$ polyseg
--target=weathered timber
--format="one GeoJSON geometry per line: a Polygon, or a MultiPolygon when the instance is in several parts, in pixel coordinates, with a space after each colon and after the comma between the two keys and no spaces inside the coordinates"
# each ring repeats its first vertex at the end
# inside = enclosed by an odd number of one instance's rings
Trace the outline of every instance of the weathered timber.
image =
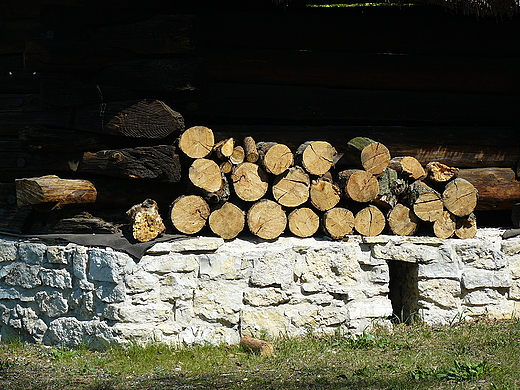
{"type": "Polygon", "coordinates": [[[407,178],[412,181],[422,179],[426,177],[426,172],[419,161],[415,157],[411,156],[399,156],[391,159],[388,165],[391,169],[393,169],[397,172],[403,177],[407,178]]]}
{"type": "Polygon", "coordinates": [[[398,235],[407,236],[415,234],[417,231],[419,226],[420,220],[414,213],[412,209],[398,202],[389,212],[387,218],[389,228],[392,233],[398,235]]]}
{"type": "Polygon", "coordinates": [[[338,183],[343,195],[348,199],[363,203],[372,201],[379,195],[379,184],[377,178],[367,171],[358,169],[348,169],[350,170],[345,170],[338,173],[338,183]]]}
{"type": "Polygon", "coordinates": [[[255,140],[250,136],[246,136],[243,140],[243,146],[245,153],[245,160],[253,163],[257,162],[259,158],[259,154],[257,148],[255,140]]]}
{"type": "Polygon", "coordinates": [[[157,204],[153,199],[147,199],[139,204],[133,206],[128,210],[126,214],[132,222],[131,224],[132,234],[134,239],[140,242],[147,242],[152,240],[164,233],[167,230],[160,215],[157,204]]]}
{"type": "Polygon", "coordinates": [[[311,209],[307,207],[301,207],[303,208],[298,208],[289,213],[287,217],[288,223],[288,227],[291,233],[298,237],[304,238],[306,237],[310,237],[316,233],[319,228],[320,224],[320,219],[316,212],[311,209]]]}
{"type": "MultiPolygon", "coordinates": [[[[88,212],[81,212],[70,216],[65,216],[61,218],[57,216],[56,220],[49,224],[48,220],[45,221],[47,225],[45,230],[41,233],[52,233],[70,234],[91,233],[100,234],[117,233],[121,232],[119,226],[113,222],[107,221],[88,212]]],[[[35,227],[31,225],[31,232],[35,231],[35,227]]]]}
{"type": "Polygon", "coordinates": [[[460,169],[458,177],[468,181],[478,190],[478,201],[475,210],[481,211],[484,210],[510,210],[516,202],[520,199],[520,181],[516,180],[514,171],[510,168],[476,168],[472,169],[460,169]]]}
{"type": "Polygon", "coordinates": [[[262,340],[247,336],[243,336],[240,340],[240,346],[262,356],[273,356],[274,352],[274,347],[272,343],[262,340]]]}
{"type": "Polygon", "coordinates": [[[242,163],[246,160],[245,157],[245,151],[243,147],[239,145],[238,145],[234,148],[233,152],[229,158],[229,162],[230,161],[232,165],[238,165],[242,163]]]}
{"type": "Polygon", "coordinates": [[[331,169],[334,163],[334,159],[337,153],[334,147],[329,143],[325,141],[307,141],[299,146],[295,153],[295,163],[303,167],[308,173],[315,175],[323,175],[331,169]]]}
{"type": "Polygon", "coordinates": [[[356,213],[354,220],[354,224],[355,230],[359,233],[364,236],[376,236],[382,233],[386,225],[386,220],[384,215],[376,206],[369,205],[356,213]]]}
{"type": "Polygon", "coordinates": [[[347,144],[345,157],[347,161],[354,163],[357,168],[362,168],[374,175],[380,175],[388,165],[391,157],[388,148],[383,144],[366,137],[354,137],[347,144]]]}
{"type": "Polygon", "coordinates": [[[268,189],[268,176],[262,168],[256,164],[248,162],[245,162],[234,167],[231,174],[231,179],[233,186],[234,193],[241,199],[245,201],[257,201],[265,195],[268,189]]]}
{"type": "Polygon", "coordinates": [[[465,217],[457,218],[455,231],[455,235],[459,238],[463,239],[468,238],[472,238],[476,235],[477,231],[477,221],[476,217],[473,213],[465,217]]]}
{"type": "Polygon", "coordinates": [[[213,132],[210,128],[203,126],[194,126],[185,130],[181,135],[179,139],[179,149],[189,157],[196,159],[197,158],[204,158],[210,154],[214,146],[215,141],[213,132]]]}
{"type": "Polygon", "coordinates": [[[208,220],[208,224],[212,232],[223,239],[232,239],[242,232],[245,226],[245,212],[236,205],[230,202],[226,202],[221,206],[211,212],[208,220]]]}
{"type": "Polygon", "coordinates": [[[258,155],[258,164],[262,166],[267,172],[276,175],[280,175],[293,165],[294,161],[294,157],[289,147],[283,144],[272,142],[259,142],[256,144],[256,148],[258,155]]]}
{"type": "Polygon", "coordinates": [[[337,239],[342,238],[353,233],[354,231],[354,214],[349,210],[345,208],[340,207],[336,207],[326,211],[323,215],[322,220],[322,224],[324,232],[332,238],[337,239]]]}
{"type": "Polygon", "coordinates": [[[19,140],[5,137],[0,140],[0,182],[12,182],[16,179],[27,177],[43,176],[43,175],[51,173],[58,173],[49,167],[44,165],[37,155],[28,152],[22,149],[19,140]]]}
{"type": "Polygon", "coordinates": [[[456,223],[456,218],[453,214],[446,210],[444,210],[441,217],[433,222],[433,231],[436,237],[440,238],[445,239],[452,237],[455,233],[456,223]]]}
{"type": "Polygon", "coordinates": [[[450,167],[444,164],[434,161],[427,163],[425,168],[427,173],[427,178],[432,181],[441,183],[446,182],[457,177],[459,169],[455,167],[450,167]]]}
{"type": "Polygon", "coordinates": [[[228,183],[221,171],[219,166],[215,161],[201,158],[193,161],[189,169],[188,175],[190,184],[194,186],[196,191],[201,194],[204,199],[210,203],[217,203],[228,200],[227,199],[230,195],[228,183]]]}
{"type": "Polygon", "coordinates": [[[174,200],[170,209],[170,220],[175,229],[184,234],[196,234],[204,227],[211,213],[209,205],[202,197],[195,195],[182,195],[174,200]]]}
{"type": "Polygon", "coordinates": [[[52,204],[59,208],[63,205],[67,204],[92,203],[96,201],[97,191],[95,187],[90,181],[86,180],[62,179],[54,175],[49,175],[40,177],[20,179],[15,180],[16,187],[17,206],[23,206],[45,204],[52,204]]]}
{"type": "Polygon", "coordinates": [[[467,180],[460,178],[456,178],[447,183],[442,195],[442,201],[446,209],[458,217],[464,217],[470,215],[476,208],[478,197],[478,193],[475,187],[467,180]]]}
{"type": "Polygon", "coordinates": [[[371,202],[382,208],[390,209],[396,205],[402,197],[406,189],[407,185],[406,179],[401,178],[396,171],[390,168],[386,168],[383,172],[377,179],[379,186],[379,192],[376,198],[371,202]]]}
{"type": "Polygon", "coordinates": [[[407,191],[408,201],[417,217],[424,221],[432,222],[442,217],[444,208],[444,206],[441,195],[423,182],[418,180],[408,186],[407,191]]]}
{"type": "Polygon", "coordinates": [[[309,199],[310,181],[309,175],[300,167],[291,167],[283,173],[275,178],[272,187],[273,198],[280,204],[286,207],[296,207],[301,205],[309,199]]]}
{"type": "Polygon", "coordinates": [[[235,142],[233,138],[227,138],[229,139],[225,139],[218,142],[213,146],[213,150],[219,159],[223,159],[231,156],[233,153],[235,145],[235,142]]]}
{"type": "Polygon", "coordinates": [[[269,199],[261,199],[252,205],[248,211],[246,218],[248,227],[251,233],[263,239],[270,240],[278,238],[285,230],[287,223],[287,219],[286,214],[281,205],[269,199]]]}
{"type": "Polygon", "coordinates": [[[341,198],[341,190],[339,186],[330,180],[321,177],[317,179],[312,180],[309,191],[309,198],[312,205],[317,209],[321,211],[325,211],[331,209],[336,206],[339,202],[341,198]]]}

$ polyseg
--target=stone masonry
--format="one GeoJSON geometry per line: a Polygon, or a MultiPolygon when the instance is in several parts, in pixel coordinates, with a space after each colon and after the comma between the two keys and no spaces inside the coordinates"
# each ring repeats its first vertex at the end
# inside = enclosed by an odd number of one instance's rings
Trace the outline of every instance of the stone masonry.
{"type": "Polygon", "coordinates": [[[309,333],[343,331],[357,334],[375,325],[391,326],[391,318],[407,319],[414,315],[429,324],[446,324],[477,317],[508,318],[516,315],[520,305],[520,238],[502,239],[498,229],[480,229],[475,239],[441,239],[429,237],[378,236],[372,237],[351,236],[342,241],[312,238],[306,239],[282,237],[273,242],[252,239],[236,239],[228,242],[216,237],[194,237],[156,244],[139,260],[109,248],[85,247],[72,244],[61,246],[0,237],[0,335],[3,340],[18,336],[31,342],[74,346],[86,344],[96,347],[114,343],[155,341],[180,345],[203,343],[237,344],[242,334],[257,337],[293,337],[309,333]]]}

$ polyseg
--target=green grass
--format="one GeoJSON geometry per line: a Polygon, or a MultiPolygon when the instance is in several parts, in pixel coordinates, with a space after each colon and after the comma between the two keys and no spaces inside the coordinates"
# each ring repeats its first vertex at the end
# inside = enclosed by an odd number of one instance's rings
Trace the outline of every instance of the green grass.
{"type": "Polygon", "coordinates": [[[355,337],[338,333],[328,336],[309,335],[303,338],[274,340],[275,356],[257,356],[237,346],[203,346],[184,348],[174,348],[162,344],[113,346],[99,352],[85,347],[74,349],[39,346],[17,342],[0,344],[0,389],[86,389],[95,390],[138,389],[376,389],[482,389],[505,390],[520,389],[520,320],[498,322],[459,323],[449,327],[432,327],[419,324],[397,325],[392,332],[381,328],[355,337]]]}

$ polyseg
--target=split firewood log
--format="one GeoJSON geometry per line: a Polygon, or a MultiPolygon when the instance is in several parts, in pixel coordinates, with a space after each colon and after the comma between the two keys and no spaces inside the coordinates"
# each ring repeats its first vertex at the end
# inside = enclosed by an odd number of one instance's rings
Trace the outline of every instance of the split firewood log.
{"type": "Polygon", "coordinates": [[[255,235],[263,239],[270,240],[276,239],[285,231],[287,224],[287,219],[286,214],[281,205],[269,199],[262,199],[255,203],[254,203],[248,211],[246,217],[249,230],[255,235]]]}
{"type": "Polygon", "coordinates": [[[266,193],[268,189],[268,176],[261,167],[256,164],[248,162],[245,162],[233,168],[231,175],[231,179],[233,184],[234,193],[241,199],[245,201],[256,201],[262,198],[266,193]]]}
{"type": "Polygon", "coordinates": [[[356,213],[354,220],[354,224],[355,230],[359,233],[364,236],[376,236],[382,233],[386,225],[386,220],[384,214],[376,207],[372,205],[369,205],[356,213]]]}
{"type": "Polygon", "coordinates": [[[216,162],[208,159],[201,158],[193,161],[188,173],[190,184],[194,189],[194,190],[202,195],[204,199],[211,203],[217,203],[224,202],[229,198],[230,194],[229,186],[227,181],[216,162]]]}
{"type": "Polygon", "coordinates": [[[222,159],[227,158],[231,156],[234,150],[235,144],[234,138],[228,138],[218,142],[213,146],[213,150],[216,155],[219,159],[222,159]]]}
{"type": "Polygon", "coordinates": [[[463,217],[457,217],[457,219],[455,231],[455,235],[459,238],[464,239],[468,238],[472,238],[476,235],[477,231],[477,222],[475,214],[471,213],[470,215],[463,217]]]}
{"type": "Polygon", "coordinates": [[[235,204],[227,202],[211,212],[208,221],[209,226],[212,232],[223,239],[233,239],[241,232],[242,232],[245,226],[245,212],[235,204]]]}
{"type": "Polygon", "coordinates": [[[293,210],[287,217],[288,221],[288,225],[290,232],[299,237],[303,238],[310,237],[316,233],[319,228],[320,224],[320,219],[318,215],[311,209],[307,207],[303,207],[293,210]]]}
{"type": "Polygon", "coordinates": [[[17,206],[23,206],[45,204],[53,204],[58,208],[66,204],[95,203],[97,196],[97,191],[93,183],[87,180],[71,179],[62,179],[55,175],[49,175],[40,177],[17,179],[15,181],[17,206]]]}
{"type": "Polygon", "coordinates": [[[173,226],[180,232],[186,234],[196,234],[205,226],[211,212],[208,204],[201,196],[195,195],[183,195],[175,199],[170,208],[170,219],[173,226]]]}
{"type": "Polygon", "coordinates": [[[433,222],[433,230],[436,237],[446,239],[451,237],[455,234],[456,226],[456,220],[455,216],[448,211],[444,210],[441,217],[433,222]]]}
{"type": "Polygon", "coordinates": [[[248,136],[244,138],[243,143],[243,147],[245,154],[245,161],[255,163],[257,162],[259,158],[259,154],[257,148],[255,140],[250,136],[248,136]]]}
{"type": "Polygon", "coordinates": [[[356,137],[347,142],[347,159],[349,162],[354,163],[356,167],[361,168],[376,176],[381,174],[387,167],[391,158],[389,150],[386,146],[367,137],[356,137]]]}
{"type": "Polygon", "coordinates": [[[337,153],[333,146],[329,143],[325,141],[307,141],[298,147],[295,153],[295,164],[303,167],[308,172],[311,174],[320,176],[328,172],[332,167],[334,165],[335,157],[337,153]]]}
{"type": "Polygon", "coordinates": [[[442,183],[444,183],[457,177],[459,170],[458,168],[448,166],[439,162],[429,162],[426,166],[427,178],[432,181],[442,183]]]}
{"type": "Polygon", "coordinates": [[[418,180],[409,185],[407,192],[408,200],[414,212],[421,220],[432,222],[442,217],[444,209],[443,201],[442,201],[441,196],[437,191],[428,186],[423,182],[418,180]]]}
{"type": "Polygon", "coordinates": [[[335,207],[325,212],[322,219],[322,224],[324,232],[334,239],[342,238],[353,233],[354,229],[354,217],[353,212],[345,208],[339,207],[335,207]]]}
{"type": "Polygon", "coordinates": [[[339,202],[341,197],[341,191],[339,186],[328,179],[321,176],[320,178],[313,180],[310,186],[309,196],[311,204],[317,209],[321,211],[325,211],[331,209],[336,206],[339,202]]]}
{"type": "Polygon", "coordinates": [[[256,147],[258,154],[258,164],[262,166],[265,170],[265,171],[274,175],[280,175],[293,165],[294,161],[294,156],[289,147],[283,144],[274,142],[257,142],[256,147]]]}
{"type": "Polygon", "coordinates": [[[234,147],[233,153],[229,157],[229,161],[234,165],[238,165],[244,162],[245,160],[245,151],[243,147],[239,145],[238,145],[234,147]]]}
{"type": "Polygon", "coordinates": [[[411,181],[419,180],[426,177],[426,172],[419,161],[415,157],[411,156],[399,156],[391,159],[388,166],[396,171],[401,175],[411,181]]]}
{"type": "Polygon", "coordinates": [[[275,200],[280,204],[287,207],[296,207],[306,202],[309,198],[310,179],[308,174],[300,167],[293,167],[288,169],[283,173],[275,178],[272,187],[272,192],[275,200]]]}
{"type": "Polygon", "coordinates": [[[476,188],[467,180],[461,178],[457,178],[447,183],[442,195],[442,199],[445,208],[458,217],[462,217],[470,215],[475,209],[477,204],[478,194],[476,188]]]}
{"type": "Polygon", "coordinates": [[[146,242],[150,241],[161,235],[165,232],[166,228],[160,215],[157,204],[153,199],[147,199],[139,204],[133,206],[125,213],[132,220],[132,235],[137,241],[146,242]]]}
{"type": "Polygon", "coordinates": [[[377,180],[379,185],[379,192],[377,196],[373,201],[378,207],[389,209],[393,208],[399,201],[406,189],[407,185],[406,180],[400,177],[396,171],[390,168],[385,168],[381,175],[377,176],[377,180]]]}
{"type": "Polygon", "coordinates": [[[240,340],[240,345],[245,348],[253,352],[262,356],[273,356],[274,352],[274,348],[272,343],[251,337],[247,336],[243,336],[240,340]]]}
{"type": "Polygon", "coordinates": [[[345,170],[338,173],[338,183],[344,196],[348,199],[363,203],[372,201],[379,195],[379,184],[377,178],[372,174],[364,170],[356,169],[348,169],[350,170],[345,170]]]}
{"type": "Polygon", "coordinates": [[[187,129],[182,133],[179,139],[179,149],[188,156],[195,159],[207,157],[213,149],[214,145],[214,136],[213,132],[210,128],[203,126],[195,126],[187,129]]]}
{"type": "Polygon", "coordinates": [[[392,233],[397,235],[406,236],[413,235],[417,231],[419,226],[420,220],[414,213],[410,208],[400,203],[398,203],[390,210],[387,217],[389,228],[392,233]]]}

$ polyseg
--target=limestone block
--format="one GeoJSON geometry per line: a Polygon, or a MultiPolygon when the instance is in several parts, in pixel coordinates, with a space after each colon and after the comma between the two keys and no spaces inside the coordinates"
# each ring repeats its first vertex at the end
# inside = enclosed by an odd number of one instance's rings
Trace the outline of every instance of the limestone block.
{"type": "Polygon", "coordinates": [[[503,301],[494,302],[493,304],[478,306],[469,306],[468,311],[467,320],[480,318],[482,317],[486,318],[499,319],[509,319],[517,317],[520,306],[517,302],[509,300],[501,300],[503,301]]]}
{"type": "Polygon", "coordinates": [[[39,311],[51,318],[55,318],[66,314],[69,310],[69,306],[67,300],[63,298],[62,294],[60,292],[56,291],[49,293],[45,291],[41,291],[36,294],[35,299],[37,303],[39,311]]]}
{"type": "Polygon", "coordinates": [[[67,247],[61,246],[47,246],[47,261],[52,264],[68,265],[69,261],[70,253],[72,250],[73,246],[69,245],[67,247]]]}
{"type": "Polygon", "coordinates": [[[281,252],[267,252],[261,257],[254,259],[253,264],[253,269],[251,274],[250,281],[253,285],[263,287],[267,286],[278,285],[283,288],[287,288],[294,282],[294,265],[296,257],[296,252],[289,250],[285,250],[281,252]]]}
{"type": "Polygon", "coordinates": [[[274,307],[264,307],[260,308],[246,307],[242,310],[241,314],[240,325],[241,323],[242,336],[261,337],[264,333],[273,338],[285,336],[290,329],[290,318],[284,315],[284,310],[283,306],[278,306],[274,307]]]}
{"type": "Polygon", "coordinates": [[[496,271],[477,268],[468,268],[463,271],[462,280],[463,285],[466,289],[471,290],[479,288],[509,288],[512,284],[512,278],[508,268],[504,268],[496,271]]]}
{"type": "Polygon", "coordinates": [[[506,266],[507,262],[506,258],[502,252],[500,252],[500,246],[491,244],[487,241],[472,239],[470,240],[463,240],[454,244],[455,251],[463,263],[470,265],[472,267],[488,270],[497,270],[506,266]]]}
{"type": "Polygon", "coordinates": [[[513,256],[509,256],[508,255],[507,260],[509,264],[509,268],[511,272],[512,278],[516,279],[520,279],[520,255],[515,255],[513,256]]]}
{"type": "Polygon", "coordinates": [[[17,256],[19,260],[24,262],[28,264],[42,264],[46,257],[46,253],[47,247],[43,244],[39,243],[25,242],[20,242],[18,246],[18,252],[17,256]]]}
{"type": "Polygon", "coordinates": [[[377,297],[356,300],[348,302],[346,306],[349,320],[357,319],[362,318],[388,318],[393,314],[393,310],[390,299],[386,297],[381,297],[377,296],[377,297]]]}
{"type": "MultiPolygon", "coordinates": [[[[329,305],[334,301],[334,297],[331,294],[327,293],[317,293],[313,294],[308,294],[302,295],[302,297],[301,301],[310,303],[314,305],[321,305],[319,306],[329,305]]],[[[291,301],[292,303],[293,299],[291,296],[291,301]]]]}
{"type": "Polygon", "coordinates": [[[447,325],[461,321],[467,320],[469,312],[467,309],[463,309],[462,306],[458,306],[452,309],[441,308],[432,302],[422,301],[420,303],[419,316],[424,322],[430,325],[434,326],[441,325],[439,326],[447,325]]]}
{"type": "Polygon", "coordinates": [[[168,320],[173,316],[173,306],[164,302],[157,302],[159,303],[144,305],[134,305],[126,303],[120,303],[108,304],[103,312],[103,316],[105,319],[123,322],[140,323],[147,323],[160,322],[168,320]]]}
{"type": "Polygon", "coordinates": [[[247,287],[247,281],[209,281],[200,285],[195,289],[194,302],[194,309],[195,315],[204,320],[210,322],[226,322],[230,324],[238,324],[240,316],[240,312],[243,306],[243,292],[247,287]]]}
{"type": "Polygon", "coordinates": [[[0,300],[17,300],[21,299],[21,295],[19,291],[12,287],[5,287],[1,286],[0,289],[0,300]]]}
{"type": "Polygon", "coordinates": [[[94,248],[88,251],[89,259],[89,270],[88,275],[90,280],[97,281],[118,283],[124,279],[125,274],[131,273],[135,264],[129,255],[106,249],[94,248]]]}
{"type": "Polygon", "coordinates": [[[39,343],[41,342],[47,330],[47,326],[44,321],[39,318],[34,310],[28,307],[24,307],[20,305],[16,305],[14,309],[10,312],[10,318],[8,322],[8,325],[14,328],[19,329],[26,332],[31,336],[34,342],[39,343]]]}
{"type": "Polygon", "coordinates": [[[505,255],[510,256],[519,255],[520,253],[520,237],[514,237],[516,238],[512,238],[505,240],[504,239],[501,243],[501,250],[505,255]]]}
{"type": "Polygon", "coordinates": [[[439,250],[436,246],[414,243],[405,241],[400,244],[396,244],[396,242],[390,239],[385,245],[377,244],[372,247],[372,256],[379,259],[401,261],[415,263],[425,263],[437,261],[439,257],[439,250]]]}
{"type": "Polygon", "coordinates": [[[366,271],[368,280],[372,283],[384,284],[388,284],[390,280],[390,276],[388,264],[385,261],[385,264],[371,267],[370,269],[366,271]]]}
{"type": "Polygon", "coordinates": [[[163,277],[160,281],[160,299],[164,301],[168,301],[172,302],[178,299],[193,299],[198,282],[195,271],[190,273],[171,273],[163,277]]]}
{"type": "Polygon", "coordinates": [[[87,275],[88,255],[87,248],[79,246],[74,247],[76,248],[71,249],[72,269],[72,273],[75,280],[72,282],[77,284],[79,288],[85,290],[90,291],[94,290],[94,284],[87,280],[87,275]]]}
{"type": "Polygon", "coordinates": [[[292,334],[299,329],[301,333],[314,329],[318,328],[319,324],[319,307],[316,306],[309,303],[303,303],[295,305],[288,305],[284,306],[284,315],[290,322],[291,327],[288,329],[292,334]]]}
{"type": "Polygon", "coordinates": [[[426,245],[435,247],[444,244],[444,240],[436,237],[428,236],[406,236],[384,235],[383,234],[376,236],[365,236],[361,237],[363,243],[368,244],[389,245],[400,245],[404,243],[412,244],[417,245],[426,245]]]}
{"type": "Polygon", "coordinates": [[[67,270],[63,269],[48,269],[42,268],[39,273],[39,276],[41,280],[43,285],[64,290],[72,288],[72,278],[70,274],[67,270]]]}
{"type": "Polygon", "coordinates": [[[118,283],[118,284],[106,282],[101,282],[96,284],[95,295],[103,302],[108,303],[112,303],[121,302],[125,301],[126,295],[126,288],[123,282],[118,283]]]}
{"type": "Polygon", "coordinates": [[[15,261],[17,256],[18,249],[17,244],[15,241],[6,240],[2,239],[0,242],[0,262],[6,262],[15,261]]]}
{"type": "MultiPolygon", "coordinates": [[[[439,278],[442,279],[449,279],[460,280],[462,273],[462,264],[459,258],[455,256],[449,256],[445,250],[440,252],[437,260],[427,263],[418,263],[418,278],[433,279],[439,278]]],[[[446,249],[445,247],[440,249],[446,249]]]]}
{"type": "Polygon", "coordinates": [[[440,307],[447,309],[452,309],[457,308],[460,304],[461,287],[459,281],[448,279],[427,279],[427,280],[418,280],[418,290],[419,300],[425,300],[431,302],[440,307]]]}
{"type": "Polygon", "coordinates": [[[181,239],[169,242],[163,242],[157,243],[148,250],[146,254],[153,254],[170,253],[174,252],[178,253],[187,252],[214,251],[224,244],[224,239],[217,237],[201,237],[181,239]]]}
{"type": "Polygon", "coordinates": [[[318,309],[317,322],[319,326],[338,326],[345,323],[349,320],[349,313],[344,305],[338,306],[334,306],[330,305],[332,306],[321,307],[318,309]]]}
{"type": "Polygon", "coordinates": [[[243,296],[244,303],[253,306],[273,306],[278,305],[289,302],[290,298],[286,292],[280,289],[276,288],[264,288],[260,289],[250,289],[244,292],[244,298],[243,296]]]}
{"type": "MultiPolygon", "coordinates": [[[[301,284],[301,288],[303,292],[309,294],[322,292],[326,292],[327,290],[326,286],[321,285],[318,281],[314,281],[310,282],[304,282],[301,284]]],[[[304,276],[304,281],[309,276],[306,276],[308,275],[304,276]]]]}
{"type": "Polygon", "coordinates": [[[187,345],[204,344],[208,343],[214,345],[220,345],[224,344],[231,345],[235,345],[239,343],[240,339],[240,335],[237,329],[228,328],[223,326],[213,325],[214,326],[202,325],[198,326],[194,325],[183,330],[179,335],[179,340],[182,344],[187,345]]]}
{"type": "Polygon", "coordinates": [[[162,334],[161,330],[156,328],[158,327],[153,324],[147,323],[121,323],[119,322],[114,324],[113,328],[115,333],[116,332],[119,334],[121,339],[125,342],[136,342],[139,344],[144,345],[148,343],[162,342],[162,334]]]}
{"type": "Polygon", "coordinates": [[[87,291],[80,289],[75,289],[71,295],[69,299],[69,303],[70,307],[74,310],[76,315],[85,318],[91,318],[95,315],[94,296],[94,291],[87,291]]]}
{"type": "Polygon", "coordinates": [[[159,283],[159,277],[153,274],[148,273],[142,269],[137,269],[136,271],[130,274],[126,274],[124,278],[128,293],[133,294],[152,290],[152,289],[156,288],[159,283]]]}
{"type": "Polygon", "coordinates": [[[139,268],[140,268],[147,272],[163,274],[173,272],[190,272],[198,270],[199,264],[197,257],[193,254],[189,254],[183,255],[184,254],[170,253],[172,254],[149,256],[151,255],[144,255],[139,264],[139,268]]]}
{"type": "Polygon", "coordinates": [[[175,301],[174,314],[174,319],[177,324],[187,324],[193,322],[195,317],[195,313],[193,304],[193,300],[187,300],[179,299],[175,301]]]}
{"type": "Polygon", "coordinates": [[[505,295],[501,294],[499,291],[492,289],[487,288],[485,289],[471,291],[466,294],[463,299],[465,305],[477,306],[486,305],[491,305],[496,303],[507,299],[505,295]]]}
{"type": "Polygon", "coordinates": [[[242,256],[233,253],[219,252],[221,253],[203,254],[197,256],[200,266],[199,273],[201,278],[219,279],[217,278],[226,279],[236,279],[241,277],[242,263],[242,256]]]}
{"type": "Polygon", "coordinates": [[[520,279],[516,279],[512,281],[511,289],[510,287],[509,292],[509,298],[515,300],[520,300],[520,279]]]}
{"type": "Polygon", "coordinates": [[[50,322],[45,339],[46,344],[74,347],[85,345],[95,348],[105,347],[110,344],[116,344],[122,341],[120,333],[118,330],[107,325],[104,321],[96,320],[81,321],[73,317],[61,317],[50,322]]]}
{"type": "Polygon", "coordinates": [[[7,269],[4,280],[7,285],[14,286],[18,286],[27,289],[35,288],[43,284],[38,276],[41,268],[39,265],[29,265],[24,263],[16,262],[4,267],[7,269]]]}

